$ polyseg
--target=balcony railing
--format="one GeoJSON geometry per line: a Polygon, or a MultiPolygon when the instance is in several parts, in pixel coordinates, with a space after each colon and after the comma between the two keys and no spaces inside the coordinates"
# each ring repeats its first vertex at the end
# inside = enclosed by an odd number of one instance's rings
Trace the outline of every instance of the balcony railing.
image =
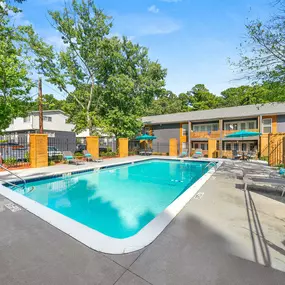
{"type": "Polygon", "coordinates": [[[203,132],[199,132],[191,131],[191,139],[204,139],[215,138],[219,138],[220,136],[220,131],[216,131],[206,132],[208,131],[203,132]]]}

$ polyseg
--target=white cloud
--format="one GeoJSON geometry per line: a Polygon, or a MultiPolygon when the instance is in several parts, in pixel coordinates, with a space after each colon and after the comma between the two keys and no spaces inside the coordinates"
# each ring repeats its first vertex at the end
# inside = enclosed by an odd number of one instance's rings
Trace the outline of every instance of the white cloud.
{"type": "Polygon", "coordinates": [[[156,7],[156,5],[153,5],[149,7],[148,10],[149,12],[154,13],[159,13],[159,8],[156,7]]]}
{"type": "Polygon", "coordinates": [[[10,10],[8,14],[10,18],[12,23],[16,26],[23,25],[29,25],[32,23],[26,19],[25,18],[24,14],[21,12],[15,13],[11,11],[10,10]]]}

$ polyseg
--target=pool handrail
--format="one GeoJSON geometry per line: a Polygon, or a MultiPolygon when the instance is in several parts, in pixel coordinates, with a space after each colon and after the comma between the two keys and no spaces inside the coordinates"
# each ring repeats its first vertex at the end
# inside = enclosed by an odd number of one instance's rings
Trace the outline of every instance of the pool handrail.
{"type": "MultiPolygon", "coordinates": [[[[16,174],[5,167],[4,168],[3,164],[0,164],[0,167],[6,171],[13,175],[23,182],[25,188],[26,184],[26,180],[22,178],[16,174]]],[[[16,186],[16,184],[6,181],[3,181],[14,186],[16,186]]]]}

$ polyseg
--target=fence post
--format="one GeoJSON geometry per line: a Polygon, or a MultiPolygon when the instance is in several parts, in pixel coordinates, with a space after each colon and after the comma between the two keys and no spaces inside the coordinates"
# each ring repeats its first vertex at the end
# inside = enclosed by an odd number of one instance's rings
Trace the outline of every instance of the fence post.
{"type": "Polygon", "coordinates": [[[87,150],[94,158],[98,159],[99,157],[99,137],[97,136],[88,136],[90,137],[86,137],[86,142],[87,150]]]}
{"type": "Polygon", "coordinates": [[[128,155],[128,138],[119,138],[119,157],[127,157],[128,155]]]}
{"type": "Polygon", "coordinates": [[[177,156],[178,152],[177,154],[177,139],[175,138],[171,138],[169,141],[169,156],[177,156]]]}
{"type": "Polygon", "coordinates": [[[30,164],[32,168],[44,167],[48,166],[48,135],[46,134],[30,134],[30,164]]]}

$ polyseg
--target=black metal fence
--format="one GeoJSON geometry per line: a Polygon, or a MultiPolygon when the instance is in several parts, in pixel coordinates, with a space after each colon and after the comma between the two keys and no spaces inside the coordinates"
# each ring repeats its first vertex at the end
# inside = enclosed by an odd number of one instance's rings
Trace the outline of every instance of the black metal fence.
{"type": "Polygon", "coordinates": [[[57,161],[61,161],[63,158],[63,151],[71,151],[73,154],[76,150],[76,145],[74,142],[74,140],[69,140],[71,139],[62,137],[60,138],[53,138],[49,137],[48,140],[48,159],[50,160],[57,161]]]}
{"type": "Polygon", "coordinates": [[[24,134],[20,134],[18,135],[1,135],[0,138],[0,149],[1,159],[0,163],[3,163],[4,166],[8,168],[27,166],[29,165],[29,136],[24,134]]]}
{"type": "Polygon", "coordinates": [[[115,137],[100,137],[99,140],[99,148],[100,152],[116,152],[117,150],[117,141],[115,137]]]}

